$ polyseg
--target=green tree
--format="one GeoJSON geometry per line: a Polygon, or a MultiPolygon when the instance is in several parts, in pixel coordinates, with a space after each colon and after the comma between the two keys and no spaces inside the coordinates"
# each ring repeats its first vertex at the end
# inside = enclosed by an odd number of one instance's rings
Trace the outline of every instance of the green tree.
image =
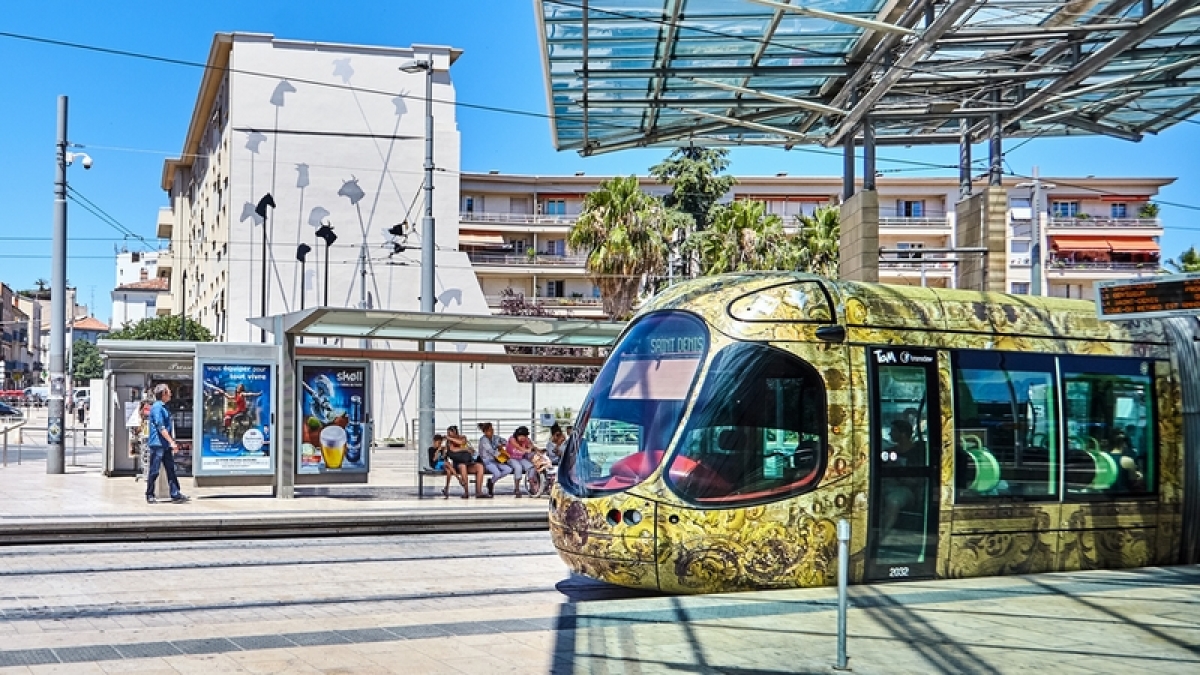
{"type": "Polygon", "coordinates": [[[87,340],[78,339],[73,342],[72,349],[72,360],[70,368],[73,377],[76,382],[86,382],[91,379],[104,377],[104,366],[97,347],[87,340]]]}
{"type": "Polygon", "coordinates": [[[714,205],[727,194],[736,181],[734,177],[720,174],[726,170],[729,164],[727,149],[721,148],[714,149],[695,147],[683,147],[675,149],[666,160],[650,168],[650,174],[663,184],[670,185],[673,191],[662,200],[667,207],[689,215],[696,230],[707,230],[714,205]]]}
{"type": "Polygon", "coordinates": [[[187,341],[198,342],[213,342],[213,336],[209,330],[191,318],[176,316],[171,315],[147,318],[133,324],[127,324],[120,329],[109,333],[107,339],[124,340],[149,340],[178,341],[181,336],[181,320],[186,322],[186,335],[187,341]]]}
{"type": "Polygon", "coordinates": [[[1178,259],[1169,259],[1165,262],[1166,266],[1179,273],[1185,273],[1200,272],[1200,254],[1198,254],[1194,246],[1181,254],[1178,259]]]}
{"type": "Polygon", "coordinates": [[[684,242],[681,250],[686,254],[694,254],[699,262],[701,273],[707,275],[738,271],[782,269],[795,254],[788,255],[795,244],[784,230],[779,216],[766,213],[765,202],[750,200],[738,200],[728,205],[720,205],[713,209],[710,227],[706,230],[693,232],[684,242]]]}
{"type": "Polygon", "coordinates": [[[575,251],[587,251],[586,269],[600,290],[603,308],[611,320],[623,319],[629,315],[643,285],[665,269],[669,234],[678,223],[678,218],[660,202],[642,191],[636,176],[611,178],[585,197],[582,212],[568,234],[568,246],[575,251]]]}
{"type": "Polygon", "coordinates": [[[840,210],[834,206],[823,206],[816,209],[811,216],[798,216],[797,221],[798,230],[797,235],[799,256],[789,268],[807,272],[830,278],[837,278],[839,261],[840,227],[840,210]]]}
{"type": "Polygon", "coordinates": [[[1152,202],[1147,202],[1138,210],[1138,217],[1148,219],[1157,218],[1161,208],[1156,204],[1152,202]]]}

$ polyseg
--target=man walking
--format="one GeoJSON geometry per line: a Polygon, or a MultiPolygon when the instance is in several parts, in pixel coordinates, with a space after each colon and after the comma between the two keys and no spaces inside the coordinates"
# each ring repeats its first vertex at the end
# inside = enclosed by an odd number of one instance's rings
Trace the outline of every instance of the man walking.
{"type": "Polygon", "coordinates": [[[155,488],[161,465],[165,467],[172,501],[178,503],[185,502],[188,498],[182,494],[175,470],[173,452],[178,446],[174,437],[174,428],[170,413],[166,407],[172,396],[167,384],[158,384],[154,390],[155,402],[150,409],[148,442],[150,457],[149,471],[146,486],[146,501],[151,504],[156,503],[155,488]]]}

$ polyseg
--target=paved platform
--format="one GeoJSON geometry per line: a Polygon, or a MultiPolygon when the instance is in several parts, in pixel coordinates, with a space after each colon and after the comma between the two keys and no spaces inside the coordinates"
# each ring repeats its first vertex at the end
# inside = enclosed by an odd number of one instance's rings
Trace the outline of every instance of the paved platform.
{"type": "Polygon", "coordinates": [[[0,467],[0,542],[10,544],[28,543],[176,539],[184,538],[395,533],[430,531],[469,531],[504,529],[547,529],[547,499],[515,498],[511,479],[498,486],[493,499],[476,499],[473,485],[470,499],[461,498],[462,488],[453,481],[448,499],[441,496],[444,477],[426,477],[425,498],[418,497],[415,457],[411,448],[378,448],[373,454],[369,483],[353,485],[297,486],[295,499],[275,499],[270,486],[236,487],[197,487],[189,477],[180,481],[190,501],[180,504],[162,502],[152,505],[144,502],[145,483],[132,477],[105,477],[101,450],[94,445],[67,447],[65,474],[47,475],[42,446],[26,444],[20,454],[28,458],[17,464],[17,446],[10,446],[7,466],[0,467]]]}

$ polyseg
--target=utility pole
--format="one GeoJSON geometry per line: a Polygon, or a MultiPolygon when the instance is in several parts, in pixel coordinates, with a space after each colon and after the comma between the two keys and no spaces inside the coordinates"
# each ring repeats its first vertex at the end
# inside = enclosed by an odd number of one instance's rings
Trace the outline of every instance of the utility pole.
{"type": "Polygon", "coordinates": [[[58,131],[56,149],[56,169],[51,282],[51,331],[49,362],[50,372],[50,389],[48,402],[47,439],[48,444],[46,474],[65,474],[65,450],[63,442],[65,379],[64,349],[66,310],[66,264],[67,208],[66,204],[67,184],[67,131],[68,97],[59,95],[57,114],[58,131]]]}
{"type": "Polygon", "coordinates": [[[1031,296],[1045,296],[1048,290],[1045,272],[1046,225],[1043,221],[1045,211],[1042,207],[1042,190],[1053,189],[1057,185],[1042,182],[1039,177],[1039,167],[1034,166],[1032,172],[1032,181],[1019,183],[1014,187],[1021,188],[1031,188],[1031,217],[1032,229],[1031,236],[1032,240],[1031,251],[1031,296]]]}

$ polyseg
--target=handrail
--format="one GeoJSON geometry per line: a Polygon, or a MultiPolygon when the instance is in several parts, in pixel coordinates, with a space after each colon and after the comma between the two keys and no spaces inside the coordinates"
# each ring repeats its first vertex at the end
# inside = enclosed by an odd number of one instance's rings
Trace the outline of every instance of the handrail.
{"type": "MultiPolygon", "coordinates": [[[[7,468],[8,462],[8,435],[10,431],[21,428],[29,422],[25,419],[21,419],[20,421],[14,424],[6,424],[0,432],[3,436],[2,464],[7,468]]],[[[23,448],[23,444],[18,442],[18,465],[21,464],[23,448]]]]}
{"type": "Polygon", "coordinates": [[[479,222],[529,224],[564,225],[571,225],[577,220],[577,216],[571,215],[550,215],[492,212],[464,211],[460,213],[460,222],[479,222]]]}

